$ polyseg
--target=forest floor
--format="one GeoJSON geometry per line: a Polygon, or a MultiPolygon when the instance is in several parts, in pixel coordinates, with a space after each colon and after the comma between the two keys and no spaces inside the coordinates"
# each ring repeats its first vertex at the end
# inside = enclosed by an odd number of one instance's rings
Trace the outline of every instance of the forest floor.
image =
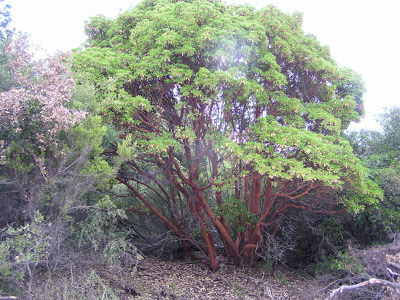
{"type": "Polygon", "coordinates": [[[215,272],[210,270],[205,264],[188,261],[168,261],[152,258],[145,258],[138,266],[135,276],[134,285],[125,287],[126,294],[120,299],[215,299],[221,300],[225,299],[229,300],[240,299],[296,299],[300,300],[323,299],[327,296],[321,293],[313,280],[302,277],[292,271],[284,269],[278,269],[273,271],[260,268],[240,268],[229,265],[224,265],[215,272]]]}
{"type": "Polygon", "coordinates": [[[129,300],[136,299],[141,300],[160,299],[189,300],[202,299],[231,300],[242,299],[307,300],[322,300],[328,296],[320,291],[315,279],[304,277],[293,271],[282,268],[272,270],[264,266],[254,267],[236,267],[232,265],[223,265],[216,271],[211,271],[206,264],[191,261],[179,260],[166,260],[147,257],[140,261],[135,270],[123,269],[118,271],[102,268],[87,269],[79,275],[75,272],[67,273],[52,279],[37,278],[34,290],[32,294],[32,299],[94,299],[116,299],[129,300]]]}
{"type": "MultiPolygon", "coordinates": [[[[31,299],[50,300],[56,299],[81,300],[113,299],[132,300],[168,299],[181,300],[201,299],[232,300],[240,299],[309,300],[322,300],[328,298],[328,288],[333,289],[332,278],[313,278],[305,276],[301,270],[293,270],[282,267],[270,268],[266,263],[261,263],[253,267],[236,267],[232,265],[221,264],[217,271],[211,271],[206,264],[185,260],[165,260],[158,258],[147,257],[140,261],[134,269],[125,267],[117,269],[110,269],[98,264],[90,264],[91,258],[87,257],[88,264],[74,264],[69,271],[39,274],[34,281],[31,299]]],[[[363,250],[358,250],[352,254],[353,261],[363,266],[363,272],[372,278],[378,276],[391,265],[400,270],[400,243],[389,245],[379,245],[363,250]]],[[[393,289],[387,289],[379,289],[380,299],[400,299],[400,295],[393,289]]],[[[359,282],[360,278],[355,273],[354,282],[359,282]]],[[[369,299],[378,299],[375,289],[374,297],[369,299]]],[[[27,299],[19,295],[18,300],[27,299]]]]}

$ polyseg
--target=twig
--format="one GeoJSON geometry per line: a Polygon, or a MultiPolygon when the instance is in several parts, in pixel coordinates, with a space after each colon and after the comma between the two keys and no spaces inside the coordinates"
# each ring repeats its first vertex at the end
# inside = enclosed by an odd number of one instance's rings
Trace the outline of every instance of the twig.
{"type": "Polygon", "coordinates": [[[262,278],[260,284],[261,286],[263,284],[265,275],[265,272],[263,272],[262,278]]]}
{"type": "Polygon", "coordinates": [[[400,274],[391,270],[390,268],[386,268],[391,275],[394,276],[400,277],[400,274]]]}

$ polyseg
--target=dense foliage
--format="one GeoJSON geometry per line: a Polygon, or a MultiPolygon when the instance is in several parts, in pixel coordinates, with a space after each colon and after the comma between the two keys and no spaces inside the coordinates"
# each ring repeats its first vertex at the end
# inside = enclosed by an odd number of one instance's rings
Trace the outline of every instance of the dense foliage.
{"type": "Polygon", "coordinates": [[[85,49],[75,55],[74,69],[86,76],[97,88],[104,121],[114,126],[120,132],[120,140],[116,140],[106,153],[125,162],[119,170],[117,179],[129,189],[134,196],[133,205],[149,209],[175,233],[187,255],[194,258],[188,247],[199,249],[205,253],[212,269],[216,269],[223,256],[239,264],[241,257],[250,264],[269,247],[270,239],[264,238],[278,232],[283,215],[291,210],[332,213],[348,208],[355,212],[362,210],[364,205],[373,202],[378,193],[375,185],[366,179],[365,169],[354,155],[349,144],[341,135],[342,131],[362,114],[363,84],[358,75],[348,69],[340,69],[330,56],[328,47],[322,47],[313,36],[303,34],[301,14],[287,15],[272,6],[259,10],[247,5],[231,6],[218,1],[153,1],[147,0],[113,20],[99,16],[92,19],[86,26],[88,41],[85,49]]]}

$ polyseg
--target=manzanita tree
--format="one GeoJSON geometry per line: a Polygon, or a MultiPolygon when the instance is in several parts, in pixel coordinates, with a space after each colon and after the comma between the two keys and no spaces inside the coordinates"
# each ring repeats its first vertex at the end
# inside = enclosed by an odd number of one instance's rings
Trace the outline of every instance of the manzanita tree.
{"type": "Polygon", "coordinates": [[[313,36],[303,34],[301,14],[287,15],[272,6],[258,10],[246,5],[226,5],[218,0],[147,0],[113,20],[97,15],[86,26],[88,40],[85,49],[75,55],[75,68],[85,73],[98,87],[104,120],[113,124],[120,132],[120,140],[110,147],[108,154],[118,156],[125,161],[117,177],[141,203],[161,219],[178,237],[186,254],[194,259],[188,245],[206,252],[211,269],[217,269],[222,256],[238,264],[242,258],[251,264],[269,241],[262,235],[265,230],[278,231],[280,218],[290,209],[334,213],[344,208],[361,209],[363,201],[373,201],[373,191],[364,180],[363,169],[348,143],[341,136],[342,131],[362,114],[363,82],[352,70],[339,68],[330,56],[328,47],[322,47],[313,36]],[[188,228],[188,212],[197,222],[201,239],[188,228]],[[342,192],[345,187],[350,192],[348,197],[342,192]]]}

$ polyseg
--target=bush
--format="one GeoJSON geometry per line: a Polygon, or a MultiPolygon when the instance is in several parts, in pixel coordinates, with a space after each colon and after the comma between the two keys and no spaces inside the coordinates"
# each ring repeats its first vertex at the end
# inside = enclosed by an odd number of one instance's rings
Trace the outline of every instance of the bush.
{"type": "Polygon", "coordinates": [[[44,227],[49,226],[44,223],[43,217],[40,213],[36,212],[34,222],[15,228],[11,226],[4,229],[0,237],[0,261],[2,262],[0,265],[0,292],[12,293],[17,292],[16,288],[22,287],[28,278],[28,294],[30,294],[32,287],[32,281],[37,266],[43,263],[49,254],[50,238],[45,233],[44,227]]]}

